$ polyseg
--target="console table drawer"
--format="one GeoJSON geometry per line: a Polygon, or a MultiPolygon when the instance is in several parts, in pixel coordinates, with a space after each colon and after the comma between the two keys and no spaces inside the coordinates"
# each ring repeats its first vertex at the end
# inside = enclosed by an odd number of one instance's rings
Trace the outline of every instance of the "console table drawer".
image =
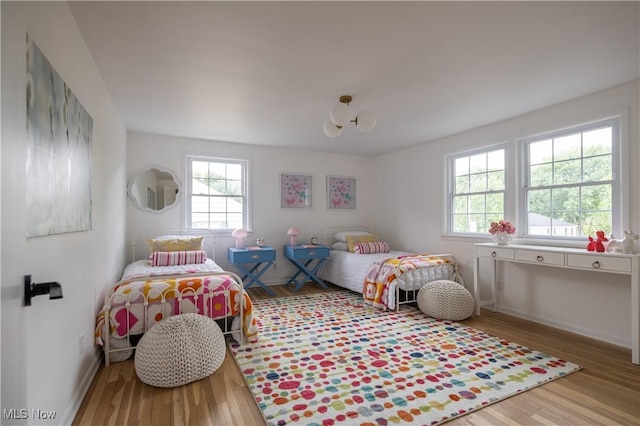
{"type": "Polygon", "coordinates": [[[567,254],[567,265],[573,267],[586,268],[584,269],[611,271],[623,273],[631,273],[631,258],[600,256],[590,256],[575,254],[567,254]]]}
{"type": "Polygon", "coordinates": [[[515,250],[510,248],[494,247],[477,247],[476,255],[480,257],[488,257],[498,259],[513,260],[514,258],[515,250]]]}
{"type": "Polygon", "coordinates": [[[515,259],[518,261],[527,262],[544,265],[565,266],[565,257],[564,253],[552,252],[533,250],[521,250],[517,249],[515,255],[515,259]]]}

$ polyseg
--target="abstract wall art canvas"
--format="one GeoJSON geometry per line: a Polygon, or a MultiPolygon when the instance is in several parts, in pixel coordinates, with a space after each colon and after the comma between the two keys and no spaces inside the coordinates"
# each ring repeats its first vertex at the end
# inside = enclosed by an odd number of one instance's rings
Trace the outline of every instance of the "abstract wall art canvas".
{"type": "Polygon", "coordinates": [[[27,35],[27,83],[26,87],[28,144],[27,151],[26,180],[27,216],[27,236],[32,237],[72,232],[86,231],[91,229],[91,212],[92,200],[91,196],[92,140],[93,120],[74,94],[45,57],[31,38],[27,35]]]}

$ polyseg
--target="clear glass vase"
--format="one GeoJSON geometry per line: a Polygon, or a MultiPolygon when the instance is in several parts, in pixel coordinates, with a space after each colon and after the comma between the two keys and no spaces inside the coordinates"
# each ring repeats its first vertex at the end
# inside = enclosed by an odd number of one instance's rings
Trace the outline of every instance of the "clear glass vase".
{"type": "Polygon", "coordinates": [[[511,235],[506,232],[498,232],[492,236],[493,240],[493,241],[498,244],[503,245],[508,245],[511,240],[511,235]]]}

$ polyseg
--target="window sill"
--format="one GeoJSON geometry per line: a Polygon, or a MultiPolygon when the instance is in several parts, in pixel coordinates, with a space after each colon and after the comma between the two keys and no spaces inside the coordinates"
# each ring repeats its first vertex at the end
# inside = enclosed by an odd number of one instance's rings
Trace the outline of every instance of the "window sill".
{"type": "MultiPolygon", "coordinates": [[[[216,238],[236,238],[232,236],[232,234],[234,230],[232,229],[227,229],[223,230],[217,229],[208,229],[212,232],[213,232],[216,238]]],[[[255,233],[252,231],[247,231],[247,237],[244,238],[246,238],[250,237],[255,233]]],[[[197,229],[199,228],[195,228],[193,229],[197,229]]]]}
{"type": "MultiPolygon", "coordinates": [[[[572,248],[585,248],[588,243],[588,239],[580,240],[569,240],[547,239],[538,238],[520,237],[515,236],[511,241],[511,243],[516,244],[539,246],[546,246],[572,248]]],[[[469,242],[474,244],[488,242],[493,242],[491,236],[485,235],[463,234],[441,234],[442,239],[449,241],[469,242]]]]}

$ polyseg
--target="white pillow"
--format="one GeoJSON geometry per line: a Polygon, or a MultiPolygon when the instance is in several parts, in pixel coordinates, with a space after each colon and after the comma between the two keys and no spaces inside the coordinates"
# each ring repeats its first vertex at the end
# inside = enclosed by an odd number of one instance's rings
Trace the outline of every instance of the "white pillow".
{"type": "Polygon", "coordinates": [[[331,249],[339,251],[348,251],[348,243],[344,242],[334,242],[336,243],[332,244],[331,249]]]}
{"type": "Polygon", "coordinates": [[[339,232],[334,234],[333,237],[336,241],[343,242],[347,243],[347,236],[355,236],[372,235],[371,233],[363,231],[342,231],[344,232],[339,232]]]}

